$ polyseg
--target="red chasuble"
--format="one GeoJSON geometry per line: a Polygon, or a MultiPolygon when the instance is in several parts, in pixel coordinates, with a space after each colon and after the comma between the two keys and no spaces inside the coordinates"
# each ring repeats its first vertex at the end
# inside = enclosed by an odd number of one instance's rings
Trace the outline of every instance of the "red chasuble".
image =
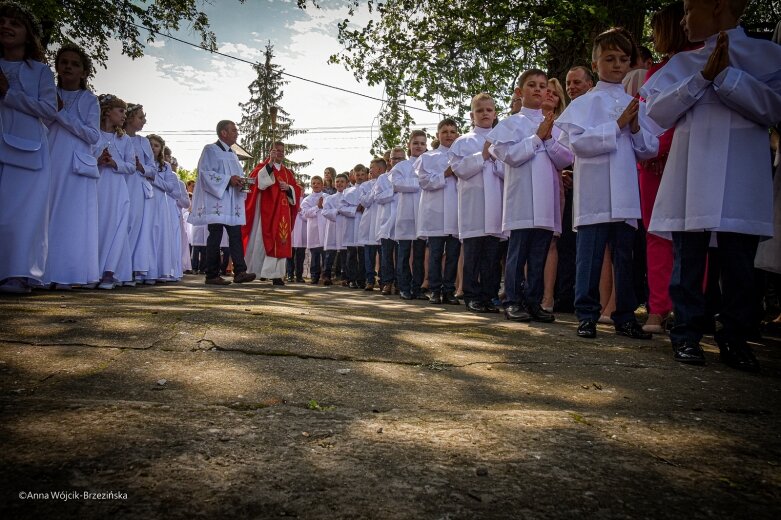
{"type": "MultiPolygon", "coordinates": [[[[254,227],[256,219],[255,209],[258,195],[260,198],[260,203],[262,234],[266,255],[275,258],[292,258],[292,233],[298,211],[301,189],[297,184],[293,173],[282,165],[279,172],[272,167],[275,183],[264,190],[257,189],[257,184],[253,184],[245,202],[246,223],[242,228],[242,238],[245,252],[247,247],[251,233],[255,232],[254,227]],[[283,180],[293,188],[295,204],[290,204],[286,193],[279,188],[278,180],[283,180]]],[[[256,166],[249,176],[256,179],[261,168],[266,168],[267,161],[256,166]]]]}

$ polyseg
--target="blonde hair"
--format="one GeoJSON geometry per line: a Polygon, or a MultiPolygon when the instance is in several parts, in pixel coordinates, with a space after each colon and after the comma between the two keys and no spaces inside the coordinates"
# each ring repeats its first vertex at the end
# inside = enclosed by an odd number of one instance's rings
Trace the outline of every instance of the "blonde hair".
{"type": "Polygon", "coordinates": [[[474,110],[477,103],[481,101],[490,101],[495,104],[495,102],[491,95],[485,92],[481,92],[473,97],[470,104],[471,110],[474,110]]]}
{"type": "Polygon", "coordinates": [[[557,78],[550,78],[547,83],[547,87],[555,91],[559,99],[557,106],[553,108],[554,119],[558,117],[562,113],[566,107],[565,97],[565,93],[563,88],[560,82],[557,78]]]}
{"type": "MultiPolygon", "coordinates": [[[[127,104],[123,100],[111,94],[104,94],[99,97],[99,101],[101,113],[101,127],[103,122],[103,121],[107,116],[110,111],[116,108],[120,108],[127,109],[127,104]]],[[[114,131],[117,136],[120,137],[126,133],[121,126],[115,126],[114,131]]]]}

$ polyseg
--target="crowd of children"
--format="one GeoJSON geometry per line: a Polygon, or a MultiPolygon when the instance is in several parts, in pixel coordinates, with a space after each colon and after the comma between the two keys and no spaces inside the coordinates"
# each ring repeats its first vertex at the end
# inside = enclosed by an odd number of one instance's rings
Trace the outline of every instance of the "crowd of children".
{"type": "MultiPolygon", "coordinates": [[[[651,66],[626,30],[612,28],[595,38],[592,57],[597,83],[587,67],[574,67],[567,76],[568,107],[560,84],[540,69],[528,69],[518,77],[512,100],[512,115],[499,120],[494,99],[484,92],[473,96],[471,107],[472,130],[462,136],[454,119],[440,121],[431,151],[424,130],[414,130],[407,143],[339,175],[332,167],[311,179],[311,194],[289,199],[298,214],[290,236],[293,251],[287,266],[287,281],[302,283],[307,266],[311,284],[333,285],[339,270],[343,286],[440,305],[465,303],[468,312],[503,313],[509,321],[555,321],[553,295],[566,299],[578,318],[578,337],[596,338],[598,321],[610,321],[619,335],[642,340],[661,330],[667,315],[676,317],[670,334],[675,361],[705,364],[699,341],[708,328],[703,288],[718,265],[722,298],[715,338],[725,364],[753,372],[760,367],[746,341],[752,333],[753,269],[759,241],[774,235],[773,184],[767,131],[781,120],[781,46],[747,37],[738,24],[746,1],[689,0],[665,7],[652,21],[657,49],[666,56],[662,66],[651,66]],[[648,326],[638,324],[638,258],[647,259],[650,294],[639,295],[651,305],[648,326]],[[562,290],[553,290],[557,269],[562,290]]],[[[202,272],[206,231],[186,230],[182,212],[190,206],[186,189],[173,173],[160,136],[138,137],[145,123],[143,109],[106,94],[98,100],[84,87],[91,63],[80,49],[65,45],[56,56],[58,87],[43,61],[35,24],[24,10],[0,8],[0,29],[11,27],[0,48],[0,116],[4,140],[0,145],[0,239],[7,247],[0,261],[0,290],[26,292],[33,285],[102,287],[176,280],[189,268],[188,241],[192,247],[192,270],[202,272]]],[[[206,283],[217,280],[215,259],[206,283]]],[[[767,261],[781,272],[781,257],[767,261]]],[[[241,270],[246,282],[256,276],[241,270]]]]}

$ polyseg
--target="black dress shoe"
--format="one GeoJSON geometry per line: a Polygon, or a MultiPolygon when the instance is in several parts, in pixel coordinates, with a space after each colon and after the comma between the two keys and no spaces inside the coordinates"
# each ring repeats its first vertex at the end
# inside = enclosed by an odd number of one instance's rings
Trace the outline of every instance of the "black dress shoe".
{"type": "Polygon", "coordinates": [[[527,306],[528,312],[532,320],[537,322],[550,323],[555,321],[555,315],[552,313],[545,310],[538,304],[535,304],[527,306]]]}
{"type": "Polygon", "coordinates": [[[760,366],[753,353],[750,347],[743,341],[717,341],[720,351],[720,361],[735,369],[751,372],[760,372],[760,366]]]}
{"type": "Polygon", "coordinates": [[[349,282],[348,287],[351,289],[358,289],[359,287],[357,283],[355,282],[349,282]]]}
{"type": "Polygon", "coordinates": [[[489,302],[484,304],[486,309],[487,314],[488,313],[498,313],[500,312],[500,308],[489,302]]]}
{"type": "Polygon", "coordinates": [[[404,300],[412,300],[412,296],[410,292],[401,290],[399,294],[400,298],[404,300]]]}
{"type": "Polygon", "coordinates": [[[308,283],[311,285],[319,285],[319,279],[313,279],[308,283]]]}
{"type": "Polygon", "coordinates": [[[274,286],[284,286],[285,284],[285,283],[282,278],[274,278],[272,282],[274,286]]]}
{"type": "Polygon", "coordinates": [[[488,312],[485,305],[481,301],[474,300],[467,303],[466,306],[469,311],[476,313],[484,313],[488,312]]]}
{"type": "Polygon", "coordinates": [[[697,342],[680,342],[678,343],[673,343],[672,348],[675,360],[683,363],[695,365],[705,365],[706,361],[703,350],[697,342]]]}
{"type": "Polygon", "coordinates": [[[595,338],[597,334],[596,325],[596,321],[586,319],[580,322],[577,331],[577,336],[584,338],[595,338]]]}
{"type": "Polygon", "coordinates": [[[616,333],[619,335],[625,336],[636,339],[641,339],[645,340],[652,339],[652,334],[643,330],[639,323],[634,320],[632,320],[615,327],[616,333]]]}
{"type": "Polygon", "coordinates": [[[455,305],[460,305],[460,302],[458,298],[452,293],[445,293],[442,297],[442,303],[446,304],[455,305]]]}
{"type": "Polygon", "coordinates": [[[425,293],[421,292],[417,293],[414,293],[413,295],[413,299],[422,300],[429,300],[429,298],[425,293]]]}
{"type": "Polygon", "coordinates": [[[512,304],[504,309],[504,313],[507,320],[523,322],[527,322],[531,320],[531,317],[525,310],[521,305],[516,304],[512,304]]]}
{"type": "Polygon", "coordinates": [[[438,305],[442,304],[442,298],[440,293],[436,292],[432,292],[430,296],[429,297],[429,302],[432,304],[438,305]]]}
{"type": "Polygon", "coordinates": [[[286,277],[286,281],[291,283],[294,282],[294,277],[291,275],[290,275],[286,277]]]}
{"type": "Polygon", "coordinates": [[[296,283],[305,283],[305,281],[303,277],[296,278],[296,283]]]}

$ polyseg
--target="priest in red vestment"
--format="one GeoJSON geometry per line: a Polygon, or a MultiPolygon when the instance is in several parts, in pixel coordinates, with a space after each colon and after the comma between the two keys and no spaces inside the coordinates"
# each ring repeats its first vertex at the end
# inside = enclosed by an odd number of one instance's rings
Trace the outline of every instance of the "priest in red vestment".
{"type": "Polygon", "coordinates": [[[256,166],[249,176],[255,180],[245,201],[246,223],[242,228],[242,235],[246,262],[260,277],[273,279],[275,285],[284,285],[283,278],[285,271],[286,259],[292,256],[292,234],[296,219],[301,192],[292,172],[283,165],[284,153],[284,143],[275,142],[270,152],[269,159],[256,166]]]}

